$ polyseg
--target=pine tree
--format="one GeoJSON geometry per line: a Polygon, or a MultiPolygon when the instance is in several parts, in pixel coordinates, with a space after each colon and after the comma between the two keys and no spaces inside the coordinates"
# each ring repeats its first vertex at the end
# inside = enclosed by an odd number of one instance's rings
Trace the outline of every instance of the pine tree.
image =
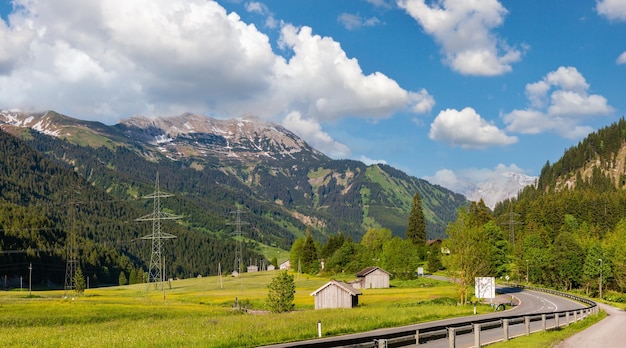
{"type": "Polygon", "coordinates": [[[81,268],[77,268],[73,278],[75,292],[79,295],[83,294],[85,290],[86,286],[85,279],[82,271],[81,268]]]}
{"type": "Polygon", "coordinates": [[[306,235],[302,249],[302,265],[304,273],[314,274],[318,272],[320,267],[318,259],[318,252],[310,230],[307,229],[306,235]]]}
{"type": "Polygon", "coordinates": [[[270,311],[276,313],[286,312],[290,311],[294,308],[295,284],[293,276],[289,275],[287,271],[284,271],[279,273],[276,277],[274,277],[268,287],[269,289],[267,301],[270,311]]]}
{"type": "Polygon", "coordinates": [[[124,271],[121,271],[118,279],[119,281],[119,285],[127,285],[128,283],[128,281],[124,271]]]}
{"type": "Polygon", "coordinates": [[[420,197],[419,193],[415,193],[413,200],[413,203],[409,217],[407,230],[406,231],[406,238],[411,241],[414,245],[422,247],[426,242],[426,228],[424,215],[422,207],[421,197],[420,197]]]}

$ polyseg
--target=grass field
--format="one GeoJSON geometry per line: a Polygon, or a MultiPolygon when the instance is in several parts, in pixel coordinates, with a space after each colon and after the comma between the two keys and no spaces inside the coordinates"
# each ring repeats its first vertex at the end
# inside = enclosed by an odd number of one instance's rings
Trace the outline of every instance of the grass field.
{"type": "MultiPolygon", "coordinates": [[[[321,320],[323,336],[336,335],[408,324],[473,313],[473,307],[458,306],[452,301],[434,300],[440,298],[454,298],[458,292],[454,285],[429,279],[392,283],[392,289],[364,289],[357,308],[350,309],[314,310],[314,300],[309,294],[330,280],[326,278],[294,275],[296,283],[295,311],[281,314],[264,312],[268,284],[277,272],[246,273],[241,278],[223,277],[221,285],[218,277],[210,277],[172,281],[165,292],[152,288],[147,289],[145,284],[87,290],[83,296],[64,298],[64,291],[41,291],[29,296],[27,291],[0,292],[0,341],[4,346],[19,347],[129,347],[179,347],[184,346],[207,347],[249,347],[280,342],[307,339],[317,337],[317,321],[321,320]],[[250,311],[236,310],[234,306],[236,300],[250,311]]],[[[491,311],[488,306],[478,308],[479,312],[491,311]]]]}

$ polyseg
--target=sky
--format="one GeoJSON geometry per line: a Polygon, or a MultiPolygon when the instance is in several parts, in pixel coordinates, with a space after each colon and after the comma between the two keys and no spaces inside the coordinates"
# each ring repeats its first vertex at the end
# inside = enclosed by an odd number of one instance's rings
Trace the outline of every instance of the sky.
{"type": "Polygon", "coordinates": [[[617,121],[626,111],[626,0],[311,0],[217,0],[0,0],[0,109],[30,111],[53,110],[77,118],[112,124],[132,116],[173,116],[188,112],[224,119],[251,115],[286,127],[332,158],[389,164],[409,174],[457,191],[461,183],[495,180],[505,171],[537,176],[546,162],[552,163],[591,132],[617,121]]]}

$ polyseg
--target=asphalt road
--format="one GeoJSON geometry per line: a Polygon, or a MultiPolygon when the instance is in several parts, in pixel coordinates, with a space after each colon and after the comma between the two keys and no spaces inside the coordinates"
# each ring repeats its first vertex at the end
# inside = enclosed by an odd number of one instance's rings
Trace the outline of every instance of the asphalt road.
{"type": "MultiPolygon", "coordinates": [[[[504,312],[500,311],[487,314],[473,316],[470,318],[476,320],[500,317],[504,315],[516,316],[517,315],[542,313],[576,309],[586,307],[577,302],[554,295],[515,288],[502,288],[501,290],[507,297],[512,296],[519,301],[519,305],[504,312]]],[[[379,329],[374,331],[377,335],[383,335],[401,330],[416,330],[434,326],[443,326],[467,321],[470,317],[455,318],[405,326],[400,328],[379,329]]],[[[313,346],[317,347],[330,346],[340,338],[336,337],[327,337],[318,339],[274,345],[267,347],[279,348],[305,346],[313,346]]],[[[503,331],[502,328],[490,330],[481,331],[481,340],[482,344],[502,338],[503,331]]],[[[473,334],[457,335],[456,347],[471,347],[475,344],[473,334]]],[[[448,347],[448,339],[441,339],[418,345],[420,347],[448,347]]],[[[524,333],[525,329],[523,324],[510,326],[510,338],[524,333]]],[[[531,325],[532,332],[541,330],[541,322],[536,322],[531,325]]],[[[350,334],[341,337],[345,339],[365,334],[350,334]]],[[[554,326],[554,320],[550,323],[546,323],[548,328],[554,326]]],[[[562,317],[561,324],[565,321],[562,317]]],[[[371,335],[373,331],[366,334],[371,335]]]]}
{"type": "Polygon", "coordinates": [[[626,312],[620,309],[607,305],[599,303],[600,308],[607,313],[607,317],[594,325],[574,335],[560,343],[556,348],[573,348],[586,347],[609,348],[626,347],[626,340],[622,334],[622,330],[626,329],[626,312]]]}
{"type": "MultiPolygon", "coordinates": [[[[526,290],[520,290],[516,288],[504,288],[500,290],[519,299],[519,305],[508,311],[504,312],[498,312],[475,317],[478,318],[500,317],[504,315],[520,315],[545,313],[585,308],[585,305],[562,297],[545,293],[526,290]]],[[[486,344],[501,340],[504,333],[502,328],[497,328],[481,331],[481,344],[486,344]]],[[[455,347],[459,348],[470,347],[474,347],[474,333],[463,334],[456,336],[455,347]]],[[[424,347],[433,348],[445,348],[449,347],[449,342],[447,338],[418,345],[420,348],[424,347]]],[[[509,337],[521,336],[525,334],[525,327],[523,323],[518,323],[509,327],[509,337]]],[[[530,331],[535,332],[543,330],[541,321],[536,321],[530,323],[530,331]]],[[[555,326],[555,319],[546,320],[546,326],[548,329],[555,326]]],[[[565,318],[561,317],[560,322],[562,326],[565,322],[565,318]]],[[[592,346],[574,346],[577,347],[594,347],[592,346]]],[[[570,317],[570,321],[573,322],[574,318],[570,317]]],[[[465,320],[469,318],[461,318],[465,320]]]]}

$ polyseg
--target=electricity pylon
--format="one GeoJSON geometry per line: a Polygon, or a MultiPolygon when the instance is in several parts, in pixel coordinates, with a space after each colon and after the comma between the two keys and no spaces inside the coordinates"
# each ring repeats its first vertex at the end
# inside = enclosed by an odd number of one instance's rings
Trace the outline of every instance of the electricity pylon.
{"type": "MultiPolygon", "coordinates": [[[[69,292],[74,289],[74,277],[76,273],[78,262],[77,237],[76,216],[78,212],[78,201],[74,200],[69,203],[70,206],[68,210],[70,212],[71,222],[70,220],[71,225],[66,235],[66,267],[64,291],[64,296],[68,296],[69,292]]],[[[74,194],[80,195],[79,191],[74,194]]]]}
{"type": "Polygon", "coordinates": [[[159,176],[157,171],[155,187],[155,192],[142,198],[154,199],[153,212],[135,220],[138,221],[152,221],[152,233],[140,238],[146,240],[152,240],[152,252],[149,266],[148,289],[151,282],[155,282],[155,289],[160,284],[162,289],[164,289],[164,267],[162,253],[163,239],[174,239],[176,236],[162,231],[162,220],[174,220],[181,217],[161,211],[160,199],[173,196],[172,194],[161,192],[159,186],[159,176]]]}
{"type": "Polygon", "coordinates": [[[520,214],[518,214],[513,212],[513,203],[511,202],[509,206],[510,206],[510,210],[508,214],[509,220],[505,222],[502,222],[501,225],[508,225],[509,227],[509,241],[511,246],[513,246],[515,242],[515,225],[522,224],[522,222],[516,221],[514,218],[520,214]]]}
{"type": "Polygon", "coordinates": [[[236,243],[235,257],[234,264],[234,271],[238,272],[237,275],[241,277],[242,272],[241,268],[242,260],[242,236],[241,225],[248,224],[241,221],[241,213],[245,213],[238,209],[233,213],[236,214],[236,222],[232,223],[229,223],[229,225],[236,225],[236,230],[232,233],[235,237],[236,243]]]}

